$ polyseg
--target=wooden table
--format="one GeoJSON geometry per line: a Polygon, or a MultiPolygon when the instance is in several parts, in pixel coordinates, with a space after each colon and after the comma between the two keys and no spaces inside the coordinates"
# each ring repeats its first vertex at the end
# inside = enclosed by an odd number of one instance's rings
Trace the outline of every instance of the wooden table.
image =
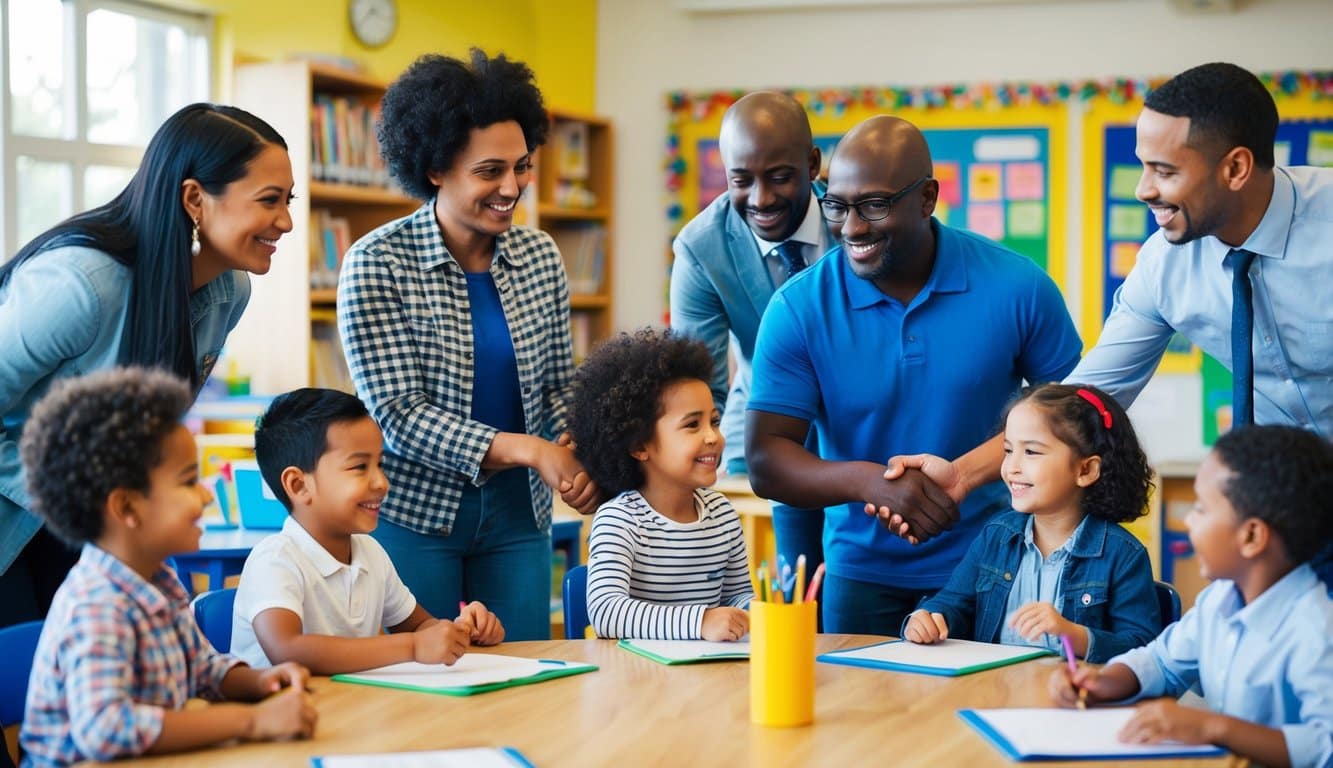
{"type": "MultiPolygon", "coordinates": [[[[308,766],[310,756],[361,752],[425,750],[474,746],[514,746],[540,768],[567,766],[708,766],[739,767],[897,765],[939,768],[1013,765],[955,715],[961,707],[1047,706],[1044,683],[1056,659],[1038,660],[953,679],[817,663],[816,720],[813,726],[785,729],[750,725],[747,662],[727,662],[669,667],[621,650],[606,639],[507,643],[494,650],[510,655],[583,661],[599,665],[597,672],[469,697],[431,695],[316,680],[314,697],[321,717],[314,740],[276,744],[247,744],[184,755],[124,762],[116,765],[245,766],[308,766]]],[[[848,635],[820,635],[817,645],[820,652],[878,642],[884,638],[848,635]]],[[[1135,762],[1142,765],[1218,766],[1232,764],[1227,759],[1135,762]]]]}

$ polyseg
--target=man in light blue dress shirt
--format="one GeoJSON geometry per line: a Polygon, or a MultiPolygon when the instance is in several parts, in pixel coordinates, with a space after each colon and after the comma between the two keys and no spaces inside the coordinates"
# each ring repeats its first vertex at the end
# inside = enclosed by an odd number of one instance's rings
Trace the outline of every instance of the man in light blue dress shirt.
{"type": "MultiPolygon", "coordinates": [[[[1279,117],[1272,96],[1256,76],[1234,65],[1215,63],[1188,69],[1149,94],[1137,124],[1137,153],[1144,167],[1136,195],[1150,207],[1159,228],[1141,248],[1135,265],[1119,290],[1098,342],[1065,380],[1099,386],[1128,407],[1151,378],[1174,332],[1226,365],[1232,365],[1233,271],[1241,250],[1256,254],[1249,268],[1253,314],[1252,349],[1254,423],[1295,425],[1333,440],[1333,227],[1333,168],[1275,167],[1273,149],[1279,117]]],[[[998,475],[1003,446],[997,437],[950,463],[931,456],[904,457],[903,466],[919,468],[957,499],[998,475]]],[[[1327,548],[1315,566],[1327,583],[1333,569],[1327,548]]],[[[903,527],[890,511],[882,516],[895,531],[903,527]]]]}

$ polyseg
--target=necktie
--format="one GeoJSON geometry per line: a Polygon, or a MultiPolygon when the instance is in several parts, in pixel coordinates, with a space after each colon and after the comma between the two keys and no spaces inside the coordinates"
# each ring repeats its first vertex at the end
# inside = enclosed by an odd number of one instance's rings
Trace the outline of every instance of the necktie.
{"type": "Polygon", "coordinates": [[[1248,273],[1256,254],[1242,249],[1232,249],[1228,255],[1233,259],[1233,300],[1231,333],[1233,392],[1232,421],[1233,428],[1253,424],[1253,369],[1252,346],[1253,323],[1252,288],[1248,273]]]}
{"type": "Polygon", "coordinates": [[[791,239],[778,245],[775,250],[786,269],[787,277],[791,277],[806,267],[806,262],[801,252],[802,248],[801,244],[791,239]]]}

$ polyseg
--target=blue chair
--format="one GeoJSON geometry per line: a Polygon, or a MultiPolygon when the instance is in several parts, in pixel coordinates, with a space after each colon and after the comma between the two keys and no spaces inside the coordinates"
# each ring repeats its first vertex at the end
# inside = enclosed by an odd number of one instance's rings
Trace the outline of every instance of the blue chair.
{"type": "Polygon", "coordinates": [[[589,623],[587,611],[587,565],[578,565],[568,570],[564,578],[562,589],[562,596],[565,639],[583,639],[589,623]]]}
{"type": "Polygon", "coordinates": [[[237,590],[233,588],[225,588],[204,593],[195,598],[192,603],[196,621],[209,641],[218,652],[226,653],[230,651],[233,610],[237,590]]]}
{"type": "MultiPolygon", "coordinates": [[[[0,659],[5,660],[0,666],[0,729],[21,723],[23,717],[30,673],[43,624],[40,620],[0,628],[0,659]]],[[[0,736],[0,764],[8,764],[9,754],[4,738],[0,736]]]]}
{"type": "Polygon", "coordinates": [[[1155,581],[1154,586],[1158,604],[1160,621],[1163,628],[1180,619],[1182,611],[1182,605],[1180,597],[1177,591],[1171,584],[1161,581],[1155,581]]]}

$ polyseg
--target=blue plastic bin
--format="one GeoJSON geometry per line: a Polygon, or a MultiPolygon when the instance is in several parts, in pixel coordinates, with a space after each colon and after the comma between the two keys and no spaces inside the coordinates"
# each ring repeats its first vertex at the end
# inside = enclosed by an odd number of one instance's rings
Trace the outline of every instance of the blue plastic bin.
{"type": "Polygon", "coordinates": [[[257,465],[252,462],[235,462],[233,468],[241,527],[253,529],[280,529],[288,515],[286,509],[277,499],[264,481],[257,465]]]}

